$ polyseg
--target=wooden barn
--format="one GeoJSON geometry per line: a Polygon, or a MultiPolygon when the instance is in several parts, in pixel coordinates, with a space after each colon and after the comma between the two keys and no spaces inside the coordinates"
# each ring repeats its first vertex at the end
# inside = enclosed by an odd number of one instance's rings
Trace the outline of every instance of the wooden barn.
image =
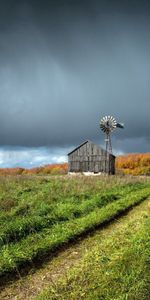
{"type": "Polygon", "coordinates": [[[68,154],[68,161],[69,167],[68,171],[71,172],[87,172],[100,173],[104,173],[115,174],[115,156],[107,152],[99,146],[87,140],[69,153],[68,154]]]}

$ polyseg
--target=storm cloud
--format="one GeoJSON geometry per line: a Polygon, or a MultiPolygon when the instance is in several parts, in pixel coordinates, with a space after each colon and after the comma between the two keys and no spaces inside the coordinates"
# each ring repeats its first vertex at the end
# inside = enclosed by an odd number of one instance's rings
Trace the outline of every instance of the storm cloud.
{"type": "Polygon", "coordinates": [[[53,1],[15,0],[0,1],[0,142],[0,146],[47,147],[72,147],[87,139],[103,144],[104,137],[99,128],[99,119],[105,115],[114,115],[118,121],[125,123],[125,130],[115,130],[113,144],[115,152],[140,152],[149,151],[150,143],[150,123],[149,119],[150,111],[150,7],[149,1],[102,1],[57,0],[53,1]]]}

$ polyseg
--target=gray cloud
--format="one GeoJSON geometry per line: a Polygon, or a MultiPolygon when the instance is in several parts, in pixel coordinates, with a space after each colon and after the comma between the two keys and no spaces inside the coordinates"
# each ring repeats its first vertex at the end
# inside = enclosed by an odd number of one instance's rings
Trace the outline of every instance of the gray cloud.
{"type": "Polygon", "coordinates": [[[99,118],[106,114],[112,114],[121,121],[125,123],[125,129],[116,131],[114,135],[114,147],[121,151],[148,151],[150,144],[149,135],[150,127],[149,122],[150,102],[149,98],[150,90],[150,41],[149,37],[150,27],[150,6],[148,1],[126,1],[126,4],[120,4],[121,1],[106,1],[32,1],[7,1],[1,5],[0,42],[0,144],[5,145],[34,147],[38,146],[69,147],[80,143],[85,139],[89,139],[103,143],[103,136],[99,128],[99,118]]]}

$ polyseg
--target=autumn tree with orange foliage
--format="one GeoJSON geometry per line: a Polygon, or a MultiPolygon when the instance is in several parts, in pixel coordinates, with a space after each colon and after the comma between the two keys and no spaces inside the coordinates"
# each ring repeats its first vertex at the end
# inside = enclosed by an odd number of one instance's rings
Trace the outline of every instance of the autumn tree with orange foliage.
{"type": "Polygon", "coordinates": [[[150,175],[150,153],[138,154],[134,153],[136,154],[130,154],[117,157],[116,162],[116,169],[119,171],[121,171],[126,174],[139,175],[150,175]]]}
{"type": "Polygon", "coordinates": [[[4,176],[9,175],[26,175],[24,174],[31,175],[36,175],[40,174],[47,175],[45,174],[56,175],[62,175],[67,173],[68,171],[68,164],[66,163],[62,164],[54,164],[37,167],[31,169],[17,168],[1,168],[0,171],[0,175],[4,176]]]}

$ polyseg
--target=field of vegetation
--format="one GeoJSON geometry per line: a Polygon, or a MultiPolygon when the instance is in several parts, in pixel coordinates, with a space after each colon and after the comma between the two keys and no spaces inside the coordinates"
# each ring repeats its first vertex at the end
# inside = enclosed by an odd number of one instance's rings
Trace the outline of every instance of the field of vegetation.
{"type": "Polygon", "coordinates": [[[32,264],[32,262],[41,260],[49,254],[78,237],[111,220],[131,207],[139,203],[150,196],[150,183],[148,179],[140,179],[136,178],[111,176],[109,177],[92,177],[88,178],[83,176],[76,177],[62,176],[49,177],[29,176],[5,176],[0,178],[0,277],[12,272],[19,272],[26,265],[32,264]]]}

